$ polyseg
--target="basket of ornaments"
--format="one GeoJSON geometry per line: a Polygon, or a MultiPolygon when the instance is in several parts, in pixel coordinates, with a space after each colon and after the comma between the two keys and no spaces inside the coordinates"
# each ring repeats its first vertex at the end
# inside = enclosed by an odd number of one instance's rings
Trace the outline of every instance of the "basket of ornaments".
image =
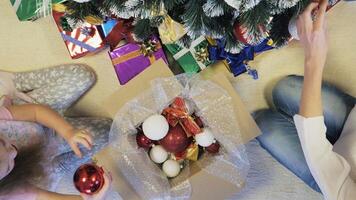
{"type": "Polygon", "coordinates": [[[118,168],[138,194],[145,199],[189,199],[192,189],[189,181],[191,165],[196,165],[202,170],[239,186],[243,184],[249,167],[248,161],[241,138],[237,122],[234,117],[232,99],[226,91],[211,81],[202,79],[199,75],[190,75],[185,74],[166,78],[158,78],[150,82],[150,88],[125,104],[116,115],[110,135],[112,158],[117,162],[118,168]]]}

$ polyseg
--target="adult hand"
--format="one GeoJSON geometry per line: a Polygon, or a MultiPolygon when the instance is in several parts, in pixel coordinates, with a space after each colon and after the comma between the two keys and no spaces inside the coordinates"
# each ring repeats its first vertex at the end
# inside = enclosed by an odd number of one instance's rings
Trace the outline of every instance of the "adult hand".
{"type": "Polygon", "coordinates": [[[104,181],[105,181],[104,185],[101,190],[97,193],[93,195],[81,194],[81,196],[83,199],[84,200],[105,200],[106,196],[110,190],[112,182],[112,177],[110,173],[105,170],[104,171],[104,181]]]}
{"type": "Polygon", "coordinates": [[[93,144],[93,140],[91,135],[85,130],[81,130],[73,129],[69,135],[71,135],[72,136],[68,138],[67,141],[71,148],[77,156],[81,158],[82,156],[82,154],[80,150],[78,145],[81,144],[85,147],[90,150],[93,144]]]}
{"type": "Polygon", "coordinates": [[[322,70],[325,64],[328,49],[327,42],[326,22],[325,15],[328,3],[328,0],[320,0],[320,3],[314,2],[310,3],[308,7],[304,11],[301,15],[298,16],[297,23],[297,29],[301,44],[304,48],[305,56],[306,65],[314,68],[318,68],[322,70]]]}

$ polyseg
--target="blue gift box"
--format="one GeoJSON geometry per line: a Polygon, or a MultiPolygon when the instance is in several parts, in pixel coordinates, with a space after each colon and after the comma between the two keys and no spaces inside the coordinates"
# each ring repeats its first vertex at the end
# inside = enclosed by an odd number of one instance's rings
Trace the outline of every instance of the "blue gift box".
{"type": "Polygon", "coordinates": [[[118,22],[116,19],[111,19],[107,21],[106,21],[102,24],[99,26],[99,29],[103,38],[104,38],[109,35],[109,34],[118,22]]]}

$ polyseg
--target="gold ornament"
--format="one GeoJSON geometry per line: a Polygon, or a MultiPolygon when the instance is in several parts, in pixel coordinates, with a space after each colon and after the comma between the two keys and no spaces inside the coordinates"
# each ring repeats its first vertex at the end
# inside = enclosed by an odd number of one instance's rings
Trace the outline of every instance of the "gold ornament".
{"type": "Polygon", "coordinates": [[[274,43],[272,39],[269,39],[267,43],[267,45],[272,46],[274,43]]]}
{"type": "Polygon", "coordinates": [[[190,144],[188,148],[183,152],[178,153],[174,154],[171,154],[171,159],[181,162],[185,160],[185,159],[193,161],[197,161],[198,160],[199,152],[199,148],[197,144],[193,143],[194,144],[190,144]]]}
{"type": "Polygon", "coordinates": [[[148,40],[146,41],[141,43],[141,51],[144,56],[152,56],[153,53],[157,51],[157,42],[154,40],[148,40]]]}
{"type": "Polygon", "coordinates": [[[209,53],[207,47],[203,47],[199,48],[197,51],[196,49],[195,56],[197,61],[200,62],[204,63],[208,61],[209,59],[209,53]]]}
{"type": "Polygon", "coordinates": [[[193,143],[195,144],[191,144],[186,151],[187,151],[186,155],[186,159],[194,161],[197,161],[198,159],[199,152],[199,148],[197,144],[193,143]]]}
{"type": "Polygon", "coordinates": [[[85,21],[92,25],[101,25],[103,22],[104,21],[100,18],[95,16],[86,16],[84,19],[85,21]]]}

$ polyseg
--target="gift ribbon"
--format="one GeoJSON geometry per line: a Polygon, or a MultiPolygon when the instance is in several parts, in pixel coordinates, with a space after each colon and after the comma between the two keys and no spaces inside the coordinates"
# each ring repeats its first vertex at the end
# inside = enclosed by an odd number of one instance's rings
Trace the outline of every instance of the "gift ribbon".
{"type": "Polygon", "coordinates": [[[58,3],[57,4],[53,4],[52,9],[52,10],[60,13],[64,13],[66,10],[66,6],[62,4],[58,3]]]}
{"type": "Polygon", "coordinates": [[[22,1],[23,0],[15,0],[14,4],[13,5],[14,10],[17,12],[22,1]]]}
{"type": "MultiPolygon", "coordinates": [[[[209,46],[209,59],[212,60],[226,60],[226,61],[230,67],[231,71],[234,75],[235,76],[237,76],[247,71],[252,70],[246,65],[245,61],[253,60],[254,58],[254,54],[269,50],[273,48],[270,44],[270,40],[266,39],[259,44],[254,46],[250,45],[246,46],[241,52],[237,54],[233,54],[225,51],[224,46],[225,48],[225,41],[223,40],[217,40],[217,44],[214,46],[209,46]]],[[[251,72],[250,75],[253,75],[254,78],[256,78],[256,72],[251,72]]]]}
{"type": "MultiPolygon", "coordinates": [[[[136,50],[116,58],[112,59],[112,63],[115,65],[119,64],[126,61],[137,57],[143,54],[141,50],[136,50]]],[[[153,55],[147,56],[151,64],[156,60],[155,55],[151,54],[153,55]]],[[[157,43],[156,45],[157,51],[161,49],[162,48],[160,44],[161,43],[157,43]]]]}
{"type": "Polygon", "coordinates": [[[61,34],[64,40],[79,46],[86,49],[91,52],[93,52],[97,50],[97,48],[91,46],[83,42],[69,36],[62,32],[61,34]]]}
{"type": "Polygon", "coordinates": [[[190,134],[195,135],[201,133],[202,131],[201,129],[190,115],[189,115],[184,99],[180,97],[176,97],[173,102],[168,108],[164,109],[163,113],[166,115],[168,123],[172,126],[176,126],[179,122],[180,123],[185,131],[188,135],[190,134]]]}
{"type": "Polygon", "coordinates": [[[195,54],[196,54],[195,47],[202,42],[206,40],[207,39],[203,36],[201,36],[197,38],[197,39],[192,42],[189,49],[188,48],[184,48],[177,53],[172,57],[176,60],[177,60],[183,56],[187,53],[190,52],[200,68],[202,70],[207,67],[200,61],[198,61],[195,54]]]}
{"type": "MultiPolygon", "coordinates": [[[[51,0],[36,0],[35,5],[36,3],[36,8],[35,12],[37,17],[42,17],[50,14],[52,2],[51,0]]],[[[22,1],[23,0],[15,0],[12,6],[14,6],[13,7],[16,13],[18,11],[21,5],[22,1]]]]}
{"type": "Polygon", "coordinates": [[[36,10],[37,16],[38,18],[46,16],[50,14],[52,5],[52,0],[36,0],[36,5],[37,9],[36,10]]]}

